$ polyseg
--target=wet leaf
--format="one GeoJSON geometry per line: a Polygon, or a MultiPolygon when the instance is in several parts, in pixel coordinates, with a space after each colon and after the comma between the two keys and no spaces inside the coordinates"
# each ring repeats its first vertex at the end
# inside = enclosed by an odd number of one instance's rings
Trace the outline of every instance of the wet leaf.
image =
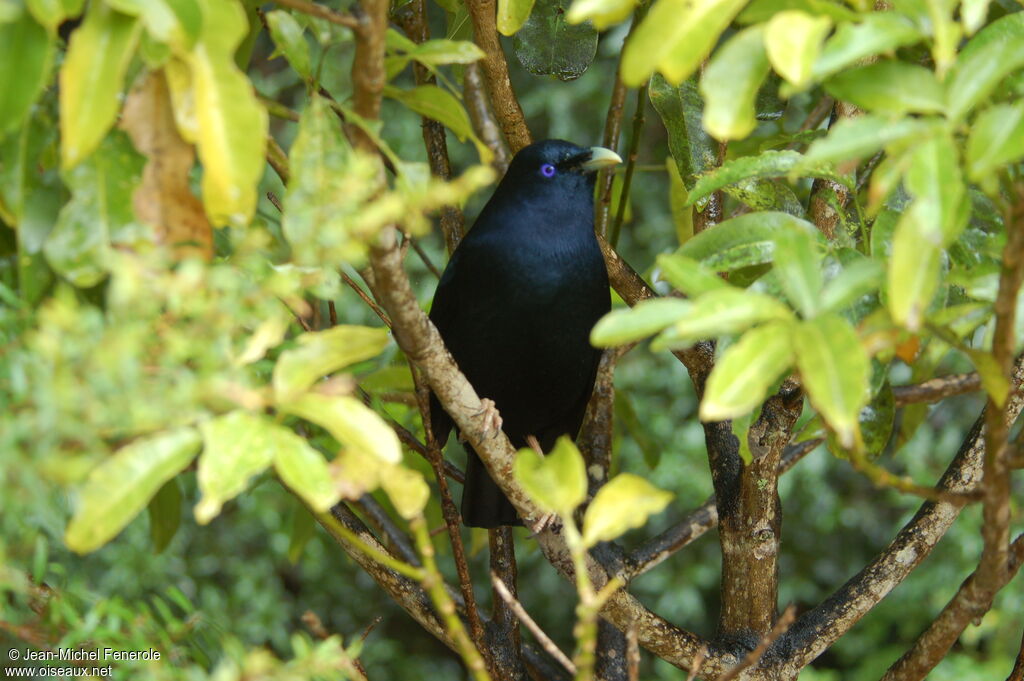
{"type": "Polygon", "coordinates": [[[1024,15],[1018,12],[998,19],[982,30],[964,46],[949,73],[946,82],[946,114],[952,121],[959,121],[990,94],[1006,76],[1024,65],[1024,15]]]}
{"type": "Polygon", "coordinates": [[[811,223],[788,214],[779,212],[748,213],[725,221],[696,235],[679,249],[678,253],[699,261],[708,268],[718,271],[731,270],[771,262],[775,247],[775,237],[781,229],[799,229],[814,233],[818,232],[811,223]]]}
{"type": "Polygon", "coordinates": [[[596,55],[598,34],[590,23],[569,23],[566,18],[569,0],[537,0],[530,17],[515,36],[513,41],[516,57],[529,72],[538,75],[553,75],[563,81],[573,80],[581,76],[589,67],[596,55]]]}
{"type": "Polygon", "coordinates": [[[813,406],[838,436],[840,444],[847,449],[860,448],[863,444],[859,426],[859,413],[870,398],[869,386],[870,364],[869,359],[855,331],[848,321],[833,313],[799,323],[795,328],[793,337],[796,362],[803,385],[813,406]]]}
{"type": "Polygon", "coordinates": [[[669,148],[680,175],[687,188],[693,187],[698,175],[717,166],[717,144],[702,127],[703,104],[695,79],[688,79],[678,86],[670,85],[661,74],[655,74],[650,81],[648,93],[652,104],[662,120],[669,137],[669,148]]]}
{"type": "Polygon", "coordinates": [[[722,335],[740,333],[760,323],[776,320],[788,321],[794,318],[788,306],[770,296],[741,289],[731,287],[708,292],[695,299],[689,313],[659,335],[651,346],[655,350],[687,346],[696,341],[718,337],[722,335]]]}
{"type": "Polygon", "coordinates": [[[775,269],[787,298],[806,320],[813,317],[818,313],[823,284],[821,268],[821,254],[817,249],[816,241],[813,235],[804,230],[791,229],[780,231],[776,238],[774,257],[775,269]]]}
{"type": "Polygon", "coordinates": [[[795,151],[782,151],[768,150],[754,156],[743,156],[726,162],[699,177],[689,194],[689,203],[692,204],[720,189],[745,180],[784,177],[795,168],[800,167],[800,176],[830,179],[850,187],[851,178],[835,172],[825,164],[805,164],[803,155],[795,151]]]}

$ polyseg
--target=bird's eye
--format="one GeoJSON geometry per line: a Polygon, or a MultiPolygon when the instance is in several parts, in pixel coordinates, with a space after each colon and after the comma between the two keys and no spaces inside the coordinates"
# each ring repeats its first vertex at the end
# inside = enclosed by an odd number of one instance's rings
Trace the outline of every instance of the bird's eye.
{"type": "Polygon", "coordinates": [[[542,165],[540,171],[543,176],[549,178],[553,177],[556,173],[556,169],[554,165],[546,163],[542,165]]]}

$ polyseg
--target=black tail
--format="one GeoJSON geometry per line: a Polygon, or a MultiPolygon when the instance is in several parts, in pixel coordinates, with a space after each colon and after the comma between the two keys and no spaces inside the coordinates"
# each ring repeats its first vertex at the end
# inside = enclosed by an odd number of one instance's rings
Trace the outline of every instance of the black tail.
{"type": "Polygon", "coordinates": [[[479,457],[470,447],[466,444],[467,463],[461,509],[464,524],[470,527],[493,528],[503,526],[522,526],[523,522],[519,518],[515,509],[498,486],[492,479],[479,457]]]}

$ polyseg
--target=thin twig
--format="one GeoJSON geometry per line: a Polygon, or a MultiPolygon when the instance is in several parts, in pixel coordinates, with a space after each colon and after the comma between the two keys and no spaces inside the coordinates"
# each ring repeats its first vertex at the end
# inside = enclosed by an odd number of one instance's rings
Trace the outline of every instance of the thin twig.
{"type": "Polygon", "coordinates": [[[509,591],[498,575],[491,571],[491,579],[495,592],[499,594],[502,599],[516,616],[530,631],[544,650],[572,674],[576,674],[577,670],[575,665],[557,646],[532,618],[519,602],[509,591]]]}
{"type": "Polygon", "coordinates": [[[768,647],[786,631],[795,619],[796,608],[791,603],[767,635],[763,636],[757,646],[737,665],[731,669],[724,675],[719,677],[716,681],[732,681],[743,671],[757,664],[768,647]]]}
{"type": "Polygon", "coordinates": [[[1024,681],[1024,634],[1022,634],[1022,639],[1019,651],[1012,670],[1006,681],[1024,681]]]}
{"type": "MultiPolygon", "coordinates": [[[[284,185],[288,184],[290,177],[289,165],[287,155],[274,138],[268,134],[267,139],[266,157],[268,161],[284,185]]],[[[275,203],[279,210],[281,205],[275,203]]]]}
{"type": "Polygon", "coordinates": [[[896,407],[914,403],[932,403],[940,401],[948,397],[977,391],[981,389],[981,379],[977,372],[941,376],[918,384],[896,386],[892,388],[896,407]]]}
{"type": "Polygon", "coordinates": [[[434,276],[435,278],[440,279],[441,275],[440,271],[432,262],[427,254],[419,243],[414,239],[409,238],[408,240],[411,244],[413,249],[427,268],[434,276]]]}
{"type": "Polygon", "coordinates": [[[609,241],[612,247],[616,247],[625,215],[625,211],[628,204],[634,170],[636,165],[641,135],[645,120],[645,114],[647,99],[648,85],[646,82],[637,92],[636,108],[634,112],[629,151],[622,186],[620,193],[616,218],[614,225],[611,231],[609,241]]]}
{"type": "Polygon", "coordinates": [[[350,15],[342,13],[325,6],[306,0],[274,0],[275,4],[292,9],[308,15],[323,19],[329,22],[355,30],[360,29],[360,24],[359,20],[350,15]]]}
{"type": "Polygon", "coordinates": [[[373,310],[386,326],[391,328],[392,324],[386,312],[343,270],[339,270],[342,279],[351,289],[355,291],[364,302],[373,310]]]}
{"type": "Polygon", "coordinates": [[[283,207],[281,201],[277,195],[273,191],[269,191],[265,194],[267,198],[271,203],[278,211],[283,213],[283,207]]]}

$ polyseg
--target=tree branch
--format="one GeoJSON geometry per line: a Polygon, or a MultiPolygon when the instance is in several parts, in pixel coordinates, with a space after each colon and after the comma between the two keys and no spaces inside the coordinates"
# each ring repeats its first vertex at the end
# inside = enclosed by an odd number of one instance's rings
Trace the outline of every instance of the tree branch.
{"type": "Polygon", "coordinates": [[[892,388],[896,407],[916,403],[932,403],[940,401],[948,397],[977,391],[981,389],[981,380],[977,372],[947,375],[931,379],[918,384],[896,386],[892,388]]]}
{"type": "Polygon", "coordinates": [[[336,11],[328,7],[306,0],[274,0],[275,4],[280,6],[289,8],[308,15],[323,19],[329,22],[355,30],[360,30],[360,22],[353,16],[336,11]]]}
{"type": "Polygon", "coordinates": [[[560,664],[571,674],[576,674],[576,667],[532,618],[521,604],[510,592],[496,573],[491,572],[491,580],[495,593],[508,605],[511,610],[535,637],[545,651],[560,664]]]}
{"type": "Polygon", "coordinates": [[[505,55],[502,48],[496,25],[496,0],[470,0],[466,5],[472,21],[475,41],[485,54],[485,58],[480,62],[497,120],[513,154],[531,143],[531,136],[523,113],[512,87],[505,55]]]}
{"type": "MultiPolygon", "coordinates": [[[[361,11],[358,20],[358,26],[355,32],[355,52],[351,74],[353,86],[353,108],[356,114],[366,119],[375,120],[379,118],[382,94],[387,78],[384,64],[385,50],[385,37],[388,24],[389,1],[385,0],[360,0],[361,11]]],[[[348,125],[349,136],[357,147],[376,156],[377,149],[373,140],[358,126],[348,125]]],[[[293,2],[299,0],[287,0],[293,2]]]]}
{"type": "Polygon", "coordinates": [[[473,127],[477,134],[494,155],[493,167],[502,175],[507,169],[511,158],[511,154],[495,118],[484,81],[480,66],[475,63],[466,65],[464,76],[464,85],[463,90],[464,98],[473,127]]]}
{"type": "MultiPolygon", "coordinates": [[[[990,594],[991,586],[981,584],[980,567],[961,584],[958,591],[929,626],[918,638],[910,649],[887,670],[881,681],[909,681],[923,679],[947,654],[968,624],[981,618],[991,607],[994,592],[990,594]]],[[[1012,544],[1008,553],[1009,560],[1007,568],[1000,577],[1001,584],[995,589],[1003,588],[1018,571],[1024,558],[1024,535],[1020,535],[1012,544]]]]}
{"type": "MultiPolygon", "coordinates": [[[[836,209],[836,205],[829,201],[829,196],[834,197],[835,203],[840,208],[844,207],[850,198],[850,191],[843,185],[833,180],[818,178],[813,182],[808,210],[808,217],[829,240],[836,238],[836,229],[841,221],[841,215],[836,209]]],[[[852,118],[864,113],[853,105],[843,101],[836,101],[834,106],[831,124],[842,118],[852,118]]]]}
{"type": "MultiPolygon", "coordinates": [[[[452,174],[444,126],[435,120],[425,116],[422,119],[422,133],[432,174],[446,181],[451,179],[452,174]]],[[[416,43],[422,43],[430,39],[430,31],[426,15],[425,0],[411,0],[398,14],[399,21],[408,37],[416,43]]],[[[464,219],[461,209],[457,206],[445,206],[440,209],[440,225],[448,252],[452,253],[464,234],[464,219]]],[[[415,81],[417,85],[434,83],[436,80],[426,67],[415,61],[413,67],[415,81]]]]}
{"type": "MultiPolygon", "coordinates": [[[[900,531],[888,547],[856,575],[823,602],[799,618],[795,625],[772,647],[780,652],[780,673],[794,675],[829,647],[915,569],[930,552],[956,519],[963,506],[946,502],[926,501],[917,513],[900,531]]],[[[959,451],[936,486],[943,491],[958,493],[971,493],[981,479],[984,448],[984,414],[981,415],[967,435],[959,451]]],[[[1008,402],[1005,417],[1009,422],[1015,419],[1024,403],[1019,387],[1024,376],[1024,356],[1016,363],[1012,384],[1015,388],[1008,402]]]]}

